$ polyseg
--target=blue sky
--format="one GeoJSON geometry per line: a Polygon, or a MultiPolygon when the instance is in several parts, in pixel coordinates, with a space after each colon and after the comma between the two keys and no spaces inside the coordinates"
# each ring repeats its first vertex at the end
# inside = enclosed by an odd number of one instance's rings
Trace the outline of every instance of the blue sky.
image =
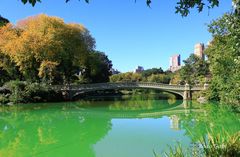
{"type": "Polygon", "coordinates": [[[0,15],[7,18],[13,23],[15,23],[19,20],[37,14],[44,13],[53,16],[57,16],[64,19],[66,23],[70,22],[81,23],[88,29],[96,40],[96,49],[105,52],[112,61],[113,63],[113,67],[123,72],[132,71],[138,64],[146,68],[161,67],[166,70],[169,65],[169,60],[170,56],[177,53],[181,54],[181,60],[185,59],[193,52],[194,44],[199,42],[206,43],[211,40],[211,35],[207,30],[207,24],[214,19],[221,16],[224,13],[231,10],[231,0],[225,0],[221,2],[219,7],[208,11],[206,8],[203,13],[198,13],[196,9],[191,11],[190,16],[183,18],[178,14],[175,14],[175,8],[177,0],[153,0],[151,9],[147,7],[144,0],[137,0],[137,4],[132,0],[90,0],[90,4],[84,3],[84,0],[72,0],[67,4],[62,0],[42,0],[43,2],[38,4],[34,7],[28,5],[24,5],[18,0],[1,0],[0,5],[0,15]]]}

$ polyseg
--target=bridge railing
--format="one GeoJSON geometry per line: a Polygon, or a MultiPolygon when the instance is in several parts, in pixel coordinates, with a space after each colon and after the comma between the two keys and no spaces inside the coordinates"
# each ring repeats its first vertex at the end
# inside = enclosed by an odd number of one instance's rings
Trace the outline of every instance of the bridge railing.
{"type": "MultiPolygon", "coordinates": [[[[56,85],[52,88],[58,90],[83,90],[100,89],[106,89],[123,88],[140,87],[160,88],[164,89],[179,90],[185,90],[185,85],[172,85],[160,83],[156,83],[140,82],[124,82],[122,83],[100,83],[90,84],[72,85],[64,85],[66,86],[60,85],[56,85]]],[[[194,90],[204,90],[204,87],[200,86],[193,86],[189,89],[194,90]]]]}
{"type": "Polygon", "coordinates": [[[146,83],[142,82],[144,83],[137,83],[137,85],[147,87],[159,87],[171,89],[183,89],[186,87],[183,85],[172,85],[160,83],[146,83]]]}
{"type": "Polygon", "coordinates": [[[191,90],[196,91],[204,90],[206,89],[202,86],[193,86],[192,85],[191,90]]]}

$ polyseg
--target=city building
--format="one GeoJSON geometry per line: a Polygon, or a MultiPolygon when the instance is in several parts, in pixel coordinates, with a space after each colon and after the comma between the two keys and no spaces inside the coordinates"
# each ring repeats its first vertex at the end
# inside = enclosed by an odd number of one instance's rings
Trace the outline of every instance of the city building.
{"type": "Polygon", "coordinates": [[[135,70],[134,69],[134,73],[140,73],[144,71],[144,68],[141,66],[137,66],[135,70]]]}
{"type": "Polygon", "coordinates": [[[170,66],[169,70],[173,72],[174,72],[180,69],[181,67],[181,63],[180,54],[177,54],[170,57],[170,66]]]}
{"type": "Polygon", "coordinates": [[[194,50],[194,54],[200,58],[201,59],[205,60],[204,49],[204,44],[202,43],[197,43],[196,45],[195,43],[194,50]]]}
{"type": "Polygon", "coordinates": [[[112,75],[113,75],[121,73],[121,72],[116,69],[112,68],[111,67],[110,71],[112,75]]]}

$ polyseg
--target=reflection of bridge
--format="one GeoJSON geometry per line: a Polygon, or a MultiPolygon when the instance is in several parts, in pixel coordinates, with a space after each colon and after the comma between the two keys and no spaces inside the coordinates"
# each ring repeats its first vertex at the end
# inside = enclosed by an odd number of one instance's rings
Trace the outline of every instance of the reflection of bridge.
{"type": "Polygon", "coordinates": [[[192,108],[191,105],[191,101],[186,101],[188,100],[178,103],[178,105],[174,107],[170,107],[166,109],[153,109],[155,110],[138,108],[135,110],[130,110],[114,109],[108,108],[110,109],[106,112],[104,112],[97,110],[92,110],[92,108],[88,109],[86,107],[83,111],[73,111],[70,113],[74,113],[79,114],[79,112],[81,112],[81,115],[93,117],[108,117],[111,119],[122,119],[149,118],[159,118],[163,116],[167,116],[170,117],[174,115],[178,116],[181,115],[187,115],[191,113],[192,112],[196,113],[200,113],[204,112],[204,110],[199,108],[192,108]]]}
{"type": "Polygon", "coordinates": [[[172,85],[157,83],[143,83],[135,82],[131,82],[129,83],[107,83],[87,84],[76,85],[60,86],[54,86],[55,89],[60,90],[66,95],[68,95],[68,98],[71,99],[83,93],[94,91],[103,90],[109,90],[128,89],[134,89],[138,88],[145,89],[155,89],[172,93],[179,95],[185,100],[191,99],[192,92],[195,91],[200,91],[205,90],[207,86],[202,87],[200,86],[189,86],[188,84],[184,85],[172,85]]]}

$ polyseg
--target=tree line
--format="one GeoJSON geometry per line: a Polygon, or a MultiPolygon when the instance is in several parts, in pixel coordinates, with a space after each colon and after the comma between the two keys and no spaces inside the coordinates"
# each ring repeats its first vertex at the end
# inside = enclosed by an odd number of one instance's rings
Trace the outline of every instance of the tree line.
{"type": "Polygon", "coordinates": [[[171,72],[165,72],[161,69],[163,68],[151,68],[153,69],[148,69],[141,72],[136,73],[132,72],[129,72],[117,74],[110,76],[110,81],[113,82],[151,82],[162,83],[169,84],[170,82],[171,76],[168,74],[171,72]]]}
{"type": "Polygon", "coordinates": [[[181,85],[185,85],[187,83],[191,85],[203,85],[210,82],[211,76],[209,69],[209,63],[206,61],[193,54],[190,54],[190,55],[187,59],[183,61],[185,64],[182,68],[177,71],[173,72],[172,72],[168,70],[164,71],[161,67],[159,68],[154,68],[145,70],[141,72],[136,73],[132,72],[129,72],[117,74],[110,76],[110,81],[113,82],[151,82],[169,84],[181,85]]]}
{"type": "Polygon", "coordinates": [[[111,74],[110,70],[112,66],[112,63],[104,53],[95,50],[95,40],[87,29],[83,26],[79,24],[66,24],[62,19],[41,14],[41,15],[34,16],[20,21],[15,25],[14,25],[3,19],[1,23],[5,23],[0,29],[0,72],[1,76],[0,81],[1,85],[10,80],[18,80],[34,82],[44,82],[50,84],[63,84],[77,82],[85,83],[108,82],[111,74]]]}

